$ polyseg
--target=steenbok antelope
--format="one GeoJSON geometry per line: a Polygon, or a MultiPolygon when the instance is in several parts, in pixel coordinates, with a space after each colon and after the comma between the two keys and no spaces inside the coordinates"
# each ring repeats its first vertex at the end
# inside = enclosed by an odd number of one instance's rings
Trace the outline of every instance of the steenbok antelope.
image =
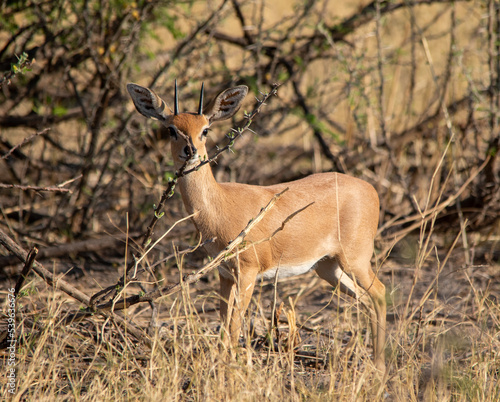
{"type": "MultiPolygon", "coordinates": [[[[379,214],[379,198],[374,188],[365,181],[338,173],[315,174],[299,180],[265,187],[236,183],[217,183],[209,165],[205,165],[181,178],[178,183],[184,204],[189,214],[195,214],[192,220],[204,239],[215,238],[215,242],[206,247],[211,255],[217,253],[226,247],[260,211],[276,193],[289,189],[256,227],[248,234],[247,241],[254,242],[268,238],[289,216],[302,209],[270,241],[260,243],[240,254],[237,260],[219,269],[221,298],[220,313],[224,331],[229,331],[231,341],[234,345],[239,339],[242,315],[247,311],[257,278],[274,278],[277,271],[280,278],[302,274],[314,269],[320,277],[361,302],[370,312],[375,364],[380,371],[385,371],[384,347],[385,343],[386,317],[385,288],[372,271],[371,262],[379,214]]],[[[209,128],[213,123],[230,118],[237,112],[249,89],[244,85],[222,91],[204,110],[202,86],[198,113],[179,113],[176,85],[174,114],[166,114],[166,104],[153,90],[130,83],[127,88],[139,113],[147,117],[159,120],[168,130],[171,137],[171,150],[175,168],[180,169],[185,163],[190,168],[207,158],[206,139],[209,128]]]]}

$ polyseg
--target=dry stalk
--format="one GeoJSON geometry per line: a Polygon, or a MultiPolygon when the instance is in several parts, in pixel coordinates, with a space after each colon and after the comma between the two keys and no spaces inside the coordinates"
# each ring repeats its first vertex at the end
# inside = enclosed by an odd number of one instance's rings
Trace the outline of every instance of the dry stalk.
{"type": "Polygon", "coordinates": [[[283,306],[283,301],[277,310],[277,287],[279,274],[279,270],[280,266],[278,265],[275,275],[273,287],[273,299],[271,313],[271,325],[268,333],[271,339],[270,342],[271,347],[270,350],[273,349],[273,344],[272,340],[274,331],[276,332],[276,336],[278,340],[278,345],[280,342],[280,334],[278,326],[281,313],[283,306]]]}

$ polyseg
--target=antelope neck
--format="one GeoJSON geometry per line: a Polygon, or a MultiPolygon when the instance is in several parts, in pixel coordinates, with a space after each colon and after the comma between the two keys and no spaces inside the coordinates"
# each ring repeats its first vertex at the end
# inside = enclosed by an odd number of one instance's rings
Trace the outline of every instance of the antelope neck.
{"type": "MultiPolygon", "coordinates": [[[[179,181],[179,186],[183,201],[186,209],[189,214],[196,213],[206,216],[216,212],[218,210],[217,205],[220,205],[222,194],[220,185],[216,181],[212,173],[210,165],[206,164],[199,169],[183,177],[179,181]]],[[[193,219],[197,220],[197,216],[193,219]]]]}

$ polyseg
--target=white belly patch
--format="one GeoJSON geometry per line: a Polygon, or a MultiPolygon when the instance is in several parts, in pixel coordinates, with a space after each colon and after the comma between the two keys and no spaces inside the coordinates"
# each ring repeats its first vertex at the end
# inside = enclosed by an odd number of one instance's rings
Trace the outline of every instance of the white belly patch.
{"type": "Polygon", "coordinates": [[[302,264],[298,265],[290,266],[281,266],[270,269],[258,275],[257,279],[265,278],[263,279],[273,279],[276,277],[276,273],[278,270],[278,279],[281,279],[299,275],[306,273],[315,268],[316,262],[316,260],[312,262],[306,262],[302,264]]]}
{"type": "MultiPolygon", "coordinates": [[[[288,278],[306,273],[316,268],[316,260],[312,262],[306,262],[302,264],[290,266],[280,266],[276,268],[272,268],[262,273],[257,275],[257,280],[262,279],[274,279],[278,270],[278,279],[288,278]]],[[[219,266],[218,269],[220,275],[228,279],[232,278],[232,275],[227,267],[219,266]]]]}

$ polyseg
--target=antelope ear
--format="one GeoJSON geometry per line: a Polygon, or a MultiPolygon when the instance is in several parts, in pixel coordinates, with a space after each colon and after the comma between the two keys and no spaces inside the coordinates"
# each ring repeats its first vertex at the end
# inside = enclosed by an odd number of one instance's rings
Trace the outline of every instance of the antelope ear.
{"type": "Polygon", "coordinates": [[[152,90],[133,83],[127,84],[127,89],[131,97],[138,112],[147,117],[150,118],[163,121],[169,116],[164,111],[167,106],[165,102],[152,90]]]}
{"type": "Polygon", "coordinates": [[[248,86],[238,86],[233,88],[227,89],[218,94],[206,109],[205,115],[211,124],[212,123],[218,121],[227,119],[233,116],[239,109],[243,100],[248,92],[248,86]]]}

